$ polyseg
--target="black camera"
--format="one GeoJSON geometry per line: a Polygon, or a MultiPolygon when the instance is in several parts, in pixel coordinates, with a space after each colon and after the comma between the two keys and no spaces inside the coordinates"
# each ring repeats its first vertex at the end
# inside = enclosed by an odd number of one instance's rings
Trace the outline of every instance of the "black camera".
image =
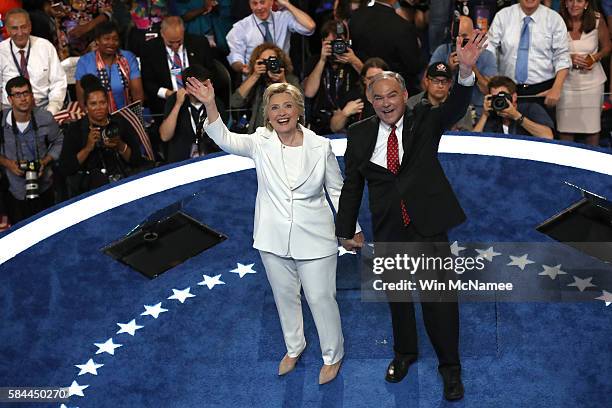
{"type": "Polygon", "coordinates": [[[41,168],[40,161],[20,161],[18,164],[20,170],[24,172],[24,177],[26,181],[25,188],[25,198],[28,200],[35,199],[39,197],[39,183],[38,174],[41,168]]]}
{"type": "Polygon", "coordinates": [[[99,126],[94,128],[99,129],[101,137],[98,141],[98,146],[102,148],[107,147],[103,144],[106,143],[111,139],[119,138],[120,131],[118,125],[110,121],[109,124],[103,127],[99,126]]]}
{"type": "Polygon", "coordinates": [[[281,61],[278,57],[274,56],[270,56],[265,60],[258,62],[258,64],[265,64],[266,66],[266,70],[269,72],[276,74],[280,73],[282,65],[281,61]]]}
{"type": "MultiPolygon", "coordinates": [[[[469,43],[470,39],[468,38],[463,38],[462,41],[461,46],[462,48],[466,46],[469,43]]],[[[456,43],[454,40],[451,45],[451,52],[456,52],[456,43]]]]}
{"type": "Polygon", "coordinates": [[[347,52],[349,47],[349,43],[342,39],[338,38],[333,40],[330,43],[332,51],[332,54],[343,54],[347,52]]]}
{"type": "Polygon", "coordinates": [[[512,99],[512,94],[505,92],[500,92],[497,94],[490,97],[491,103],[491,107],[493,111],[497,112],[502,111],[508,108],[512,99]]]}

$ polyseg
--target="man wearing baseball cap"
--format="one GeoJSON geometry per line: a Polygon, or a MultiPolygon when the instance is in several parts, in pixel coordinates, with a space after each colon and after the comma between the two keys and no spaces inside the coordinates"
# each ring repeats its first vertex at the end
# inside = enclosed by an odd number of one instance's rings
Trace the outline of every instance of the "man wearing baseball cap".
{"type": "MultiPolygon", "coordinates": [[[[422,82],[422,87],[424,91],[410,97],[407,102],[407,108],[412,109],[418,104],[427,104],[436,107],[443,103],[447,99],[453,84],[453,73],[451,68],[446,62],[438,61],[430,65],[427,70],[422,82]]],[[[452,127],[453,130],[472,130],[472,121],[469,109],[465,115],[457,124],[452,127]]]]}

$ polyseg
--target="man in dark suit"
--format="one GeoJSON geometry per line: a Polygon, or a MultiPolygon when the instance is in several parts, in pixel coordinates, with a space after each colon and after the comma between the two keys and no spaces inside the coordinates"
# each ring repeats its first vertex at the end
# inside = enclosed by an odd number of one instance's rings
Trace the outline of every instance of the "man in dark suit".
{"type": "Polygon", "coordinates": [[[213,70],[213,53],[206,38],[185,33],[185,29],[182,19],[176,16],[165,17],[161,25],[161,36],[147,42],[141,61],[141,71],[145,93],[147,98],[148,104],[153,114],[163,114],[166,101],[174,92],[183,87],[182,70],[193,64],[198,64],[211,71],[213,70]]]}
{"type": "MultiPolygon", "coordinates": [[[[336,224],[336,233],[344,247],[350,250],[362,244],[352,239],[366,180],[369,188],[369,204],[371,210],[376,253],[380,243],[417,243],[428,252],[439,256],[449,254],[447,231],[465,220],[465,216],[437,158],[438,146],[443,130],[459,120],[465,113],[469,103],[475,78],[472,69],[485,44],[486,37],[477,31],[465,47],[457,46],[460,67],[458,81],[445,103],[436,107],[426,104],[419,104],[414,111],[405,111],[408,95],[402,77],[394,72],[384,72],[375,76],[369,83],[367,94],[377,115],[352,125],[348,131],[345,158],[345,180],[341,195],[336,224]]],[[[458,304],[446,297],[444,302],[421,302],[426,329],[439,359],[439,370],[444,380],[444,397],[449,400],[462,399],[464,391],[461,379],[461,370],[458,347],[459,329],[458,304]]],[[[400,382],[417,356],[417,337],[413,303],[397,301],[387,292],[392,318],[395,357],[389,365],[386,375],[387,382],[400,382]]],[[[409,251],[408,256],[417,257],[422,254],[409,251]]]]}
{"type": "MultiPolygon", "coordinates": [[[[159,131],[161,140],[168,143],[167,156],[167,162],[172,163],[220,151],[218,147],[203,130],[203,126],[207,113],[203,105],[183,87],[168,98],[165,108],[164,119],[160,126],[159,131]]],[[[182,71],[182,76],[185,80],[192,77],[204,82],[210,78],[210,72],[198,64],[194,64],[182,71]]],[[[222,115],[225,111],[218,98],[216,102],[222,115]]],[[[222,118],[227,121],[227,116],[222,118]]]]}
{"type": "Polygon", "coordinates": [[[392,6],[394,0],[381,0],[376,2],[370,7],[361,7],[352,14],[349,24],[349,30],[352,42],[352,47],[356,55],[363,61],[373,57],[378,57],[387,62],[391,70],[400,73],[406,81],[409,92],[417,93],[419,81],[418,75],[425,62],[422,57],[414,25],[405,20],[397,14],[392,6]]]}

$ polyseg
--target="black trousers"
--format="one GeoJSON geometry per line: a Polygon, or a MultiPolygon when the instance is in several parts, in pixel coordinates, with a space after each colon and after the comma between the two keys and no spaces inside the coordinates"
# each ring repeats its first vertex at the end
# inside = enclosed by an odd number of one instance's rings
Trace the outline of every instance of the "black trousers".
{"type": "Polygon", "coordinates": [[[10,221],[13,225],[42,211],[54,205],[55,203],[54,189],[52,185],[35,199],[18,200],[9,192],[6,193],[6,203],[8,216],[10,221]]]}
{"type": "MultiPolygon", "coordinates": [[[[428,301],[421,301],[422,314],[427,333],[439,360],[439,367],[460,366],[459,349],[459,309],[456,294],[446,292],[440,300],[432,301],[436,296],[431,291],[421,297],[428,301]]],[[[406,299],[399,300],[396,295],[392,296],[387,292],[392,322],[395,354],[397,359],[414,360],[418,354],[418,340],[416,324],[414,302],[406,299]]],[[[443,258],[451,255],[446,233],[430,237],[423,237],[411,225],[407,227],[400,227],[391,241],[406,243],[411,249],[409,255],[415,257],[423,255],[443,258]]],[[[448,279],[449,274],[444,271],[426,271],[427,275],[420,278],[435,278],[441,282],[448,279]]]]}

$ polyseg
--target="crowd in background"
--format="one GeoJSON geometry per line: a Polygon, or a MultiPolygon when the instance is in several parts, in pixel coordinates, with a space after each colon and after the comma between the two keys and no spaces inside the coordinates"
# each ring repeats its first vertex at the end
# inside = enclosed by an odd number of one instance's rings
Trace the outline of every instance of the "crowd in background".
{"type": "Polygon", "coordinates": [[[514,134],[605,145],[610,143],[606,111],[610,69],[612,1],[572,0],[505,0],[322,0],[316,1],[276,0],[4,0],[0,6],[0,91],[3,113],[0,122],[0,230],[61,201],[162,163],[172,163],[220,151],[202,128],[207,111],[184,87],[187,77],[212,81],[223,118],[235,132],[252,133],[265,123],[261,100],[267,85],[286,81],[302,90],[307,102],[305,120],[308,127],[320,135],[344,132],[349,125],[374,114],[366,93],[370,78],[386,69],[402,74],[410,95],[409,108],[419,104],[442,105],[452,90],[458,67],[456,51],[476,30],[488,31],[488,46],[477,62],[471,105],[461,120],[449,129],[514,134]]]}

